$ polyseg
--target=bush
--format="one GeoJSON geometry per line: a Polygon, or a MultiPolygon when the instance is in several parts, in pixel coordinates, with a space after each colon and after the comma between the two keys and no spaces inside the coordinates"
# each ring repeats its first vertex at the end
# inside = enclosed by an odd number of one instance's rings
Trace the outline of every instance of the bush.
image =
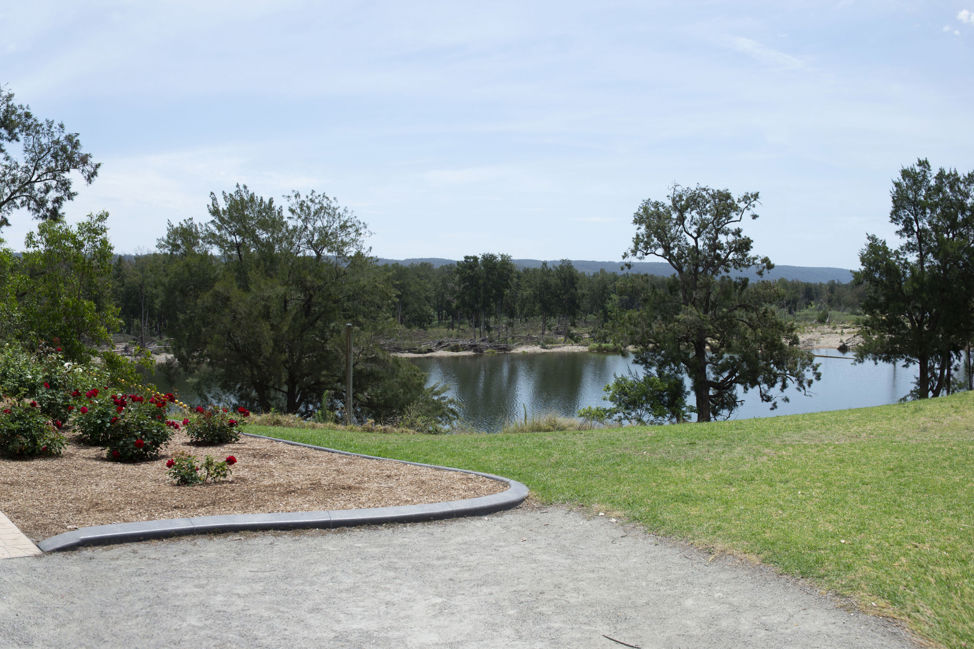
{"type": "Polygon", "coordinates": [[[170,402],[174,400],[162,395],[154,395],[146,399],[141,395],[111,395],[111,402],[115,407],[116,414],[111,418],[103,445],[106,447],[107,457],[112,460],[132,462],[149,460],[157,458],[161,448],[171,439],[173,432],[173,422],[168,422],[165,415],[170,402]]]}
{"type": "Polygon", "coordinates": [[[238,461],[233,455],[228,456],[222,461],[217,461],[207,454],[201,466],[197,458],[184,452],[179,452],[166,462],[170,478],[178,485],[186,485],[201,484],[229,478],[232,471],[230,467],[238,461]]]}
{"type": "Polygon", "coordinates": [[[18,399],[4,399],[0,411],[0,455],[16,458],[27,458],[41,456],[55,456],[60,455],[65,444],[65,439],[55,426],[41,411],[36,401],[29,401],[18,399]]]}
{"type": "Polygon", "coordinates": [[[91,388],[82,395],[77,389],[73,394],[76,400],[73,406],[73,425],[78,434],[78,441],[84,444],[95,446],[107,446],[110,435],[110,427],[118,420],[117,406],[104,394],[107,389],[91,388]]]}
{"type": "Polygon", "coordinates": [[[240,407],[232,414],[225,408],[212,407],[207,409],[197,405],[195,413],[185,424],[187,434],[194,443],[204,445],[217,445],[239,441],[241,429],[240,419],[249,417],[250,413],[246,408],[240,407]]]}

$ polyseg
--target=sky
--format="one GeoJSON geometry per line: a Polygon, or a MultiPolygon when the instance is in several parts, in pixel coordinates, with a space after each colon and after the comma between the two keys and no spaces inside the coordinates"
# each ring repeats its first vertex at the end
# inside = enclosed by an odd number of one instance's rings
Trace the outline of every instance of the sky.
{"type": "MultiPolygon", "coordinates": [[[[0,83],[39,116],[63,122],[102,166],[92,185],[76,184],[78,195],[65,212],[71,223],[100,210],[109,211],[109,236],[118,253],[153,252],[169,221],[206,220],[210,192],[232,191],[237,182],[278,201],[293,190],[326,192],[368,225],[372,255],[394,259],[504,253],[516,258],[618,260],[633,241],[632,215],[645,199],[664,200],[674,184],[760,192],[759,219],[743,224],[756,252],[779,264],[856,268],[868,232],[896,242],[888,221],[890,181],[903,169],[926,157],[934,167],[974,170],[974,0],[699,2],[533,0],[365,1],[238,0],[185,2],[0,0],[0,83]]],[[[16,250],[35,221],[17,213],[0,235],[16,250]]]]}

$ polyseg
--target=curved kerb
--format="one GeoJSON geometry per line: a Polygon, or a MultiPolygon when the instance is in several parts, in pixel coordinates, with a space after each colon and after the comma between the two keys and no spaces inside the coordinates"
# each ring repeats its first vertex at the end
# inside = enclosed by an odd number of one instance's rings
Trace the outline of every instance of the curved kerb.
{"type": "Polygon", "coordinates": [[[504,477],[473,471],[359,454],[260,435],[245,433],[245,435],[327,452],[471,474],[506,483],[509,489],[501,493],[463,500],[423,504],[364,509],[223,515],[158,520],[85,527],[42,540],[38,545],[41,550],[49,552],[69,550],[84,546],[113,544],[197,534],[267,530],[320,529],[372,524],[418,522],[487,514],[515,507],[524,501],[528,494],[528,489],[524,484],[504,477]]]}

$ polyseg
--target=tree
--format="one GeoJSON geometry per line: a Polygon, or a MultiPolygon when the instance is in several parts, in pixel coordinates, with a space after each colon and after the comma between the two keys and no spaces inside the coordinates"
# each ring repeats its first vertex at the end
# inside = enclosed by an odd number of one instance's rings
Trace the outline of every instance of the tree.
{"type": "Polygon", "coordinates": [[[674,186],[666,202],[646,199],[632,217],[637,230],[625,259],[657,256],[670,264],[675,274],[660,285],[648,283],[639,308],[618,313],[615,325],[622,342],[636,346],[635,362],[668,385],[673,378],[688,379],[694,396],[697,421],[709,421],[716,417],[729,415],[738,405],[736,389],[758,389],[762,400],[775,405],[777,389],[782,391],[792,384],[804,392],[819,375],[810,354],[799,349],[794,326],[780,319],[771,305],[774,288],[766,282],[748,291],[748,280],[729,274],[756,267],[759,275],[773,267],[769,259],[751,255],[752,242],[738,225],[746,217],[757,218],[758,193],[745,193],[735,198],[728,190],[674,186]]]}
{"type": "Polygon", "coordinates": [[[112,274],[113,249],[107,238],[106,212],[91,215],[73,227],[60,222],[48,221],[40,224],[37,231],[29,234],[26,241],[26,250],[16,264],[11,279],[16,302],[18,324],[17,333],[23,343],[58,340],[66,358],[73,360],[87,360],[97,346],[111,344],[111,333],[117,330],[120,323],[113,297],[112,274]]]}
{"type": "Polygon", "coordinates": [[[934,397],[951,392],[953,368],[974,335],[974,313],[971,296],[974,291],[974,171],[963,176],[956,171],[940,169],[934,174],[928,160],[920,159],[914,166],[902,169],[891,190],[890,222],[896,226],[902,244],[894,250],[875,235],[869,235],[860,256],[861,269],[855,273],[855,283],[864,288],[862,333],[863,341],[857,351],[857,359],[902,363],[906,367],[917,364],[918,374],[913,395],[918,398],[934,397]]]}
{"type": "MultiPolygon", "coordinates": [[[[172,276],[187,280],[190,286],[178,293],[190,320],[180,315],[172,326],[174,352],[181,365],[192,367],[204,363],[216,373],[220,386],[259,410],[310,413],[322,405],[340,411],[347,407],[336,395],[344,394],[344,323],[356,326],[354,377],[356,393],[355,418],[386,422],[417,410],[416,404],[439,396],[424,387],[425,377],[405,361],[381,352],[371,334],[391,320],[389,310],[395,294],[387,272],[364,253],[364,225],[321,193],[302,196],[296,192],[288,196],[286,209],[240,185],[232,192],[211,196],[209,222],[170,224],[167,236],[159,242],[160,249],[169,254],[172,276]]],[[[422,413],[439,412],[434,408],[418,408],[422,413]]]]}
{"type": "Polygon", "coordinates": [[[89,185],[97,174],[99,164],[93,162],[90,154],[83,152],[77,133],[67,133],[63,123],[38,119],[26,105],[14,104],[14,94],[0,87],[0,230],[10,224],[8,217],[14,210],[25,209],[39,220],[57,220],[61,218],[63,205],[77,195],[72,189],[71,172],[78,172],[89,185]]]}

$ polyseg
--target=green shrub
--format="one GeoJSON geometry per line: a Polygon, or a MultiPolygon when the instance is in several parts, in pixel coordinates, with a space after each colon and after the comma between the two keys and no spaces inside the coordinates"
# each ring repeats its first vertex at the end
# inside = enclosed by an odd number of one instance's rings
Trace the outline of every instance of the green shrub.
{"type": "Polygon", "coordinates": [[[73,423],[74,430],[78,433],[77,439],[81,443],[94,446],[107,446],[110,435],[110,428],[118,418],[117,406],[111,401],[105,393],[106,389],[92,388],[82,395],[77,390],[72,394],[76,400],[72,407],[73,423]]]}
{"type": "Polygon", "coordinates": [[[60,455],[65,444],[65,439],[55,426],[41,411],[36,401],[29,401],[18,399],[4,399],[0,411],[0,455],[16,458],[27,458],[41,456],[55,456],[60,455]]]}
{"type": "Polygon", "coordinates": [[[116,414],[111,418],[103,445],[106,447],[107,456],[110,460],[132,462],[150,460],[158,457],[160,450],[172,437],[175,426],[174,422],[167,420],[166,415],[170,400],[162,395],[154,395],[146,399],[141,395],[111,395],[111,402],[115,407],[116,414]]]}
{"type": "Polygon", "coordinates": [[[184,452],[179,452],[166,462],[169,475],[176,485],[191,485],[228,479],[232,471],[230,467],[238,461],[233,455],[228,456],[222,461],[217,461],[207,454],[201,466],[197,458],[184,452]]]}
{"type": "Polygon", "coordinates": [[[194,443],[204,445],[216,445],[230,443],[239,440],[241,429],[240,419],[249,417],[250,413],[246,408],[240,407],[232,414],[227,408],[212,407],[207,409],[197,405],[194,414],[185,425],[186,432],[194,443]]]}

